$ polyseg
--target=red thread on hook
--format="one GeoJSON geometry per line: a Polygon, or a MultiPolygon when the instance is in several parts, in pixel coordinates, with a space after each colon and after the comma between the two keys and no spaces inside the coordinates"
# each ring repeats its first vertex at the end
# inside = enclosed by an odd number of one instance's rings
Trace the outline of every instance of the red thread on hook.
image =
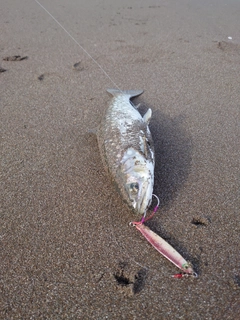
{"type": "Polygon", "coordinates": [[[157,206],[154,209],[152,213],[149,217],[146,218],[146,212],[143,216],[139,222],[133,221],[135,222],[130,222],[134,225],[137,225],[142,224],[152,218],[158,209],[159,207],[159,202],[160,204],[159,198],[155,195],[153,193],[154,198],[155,196],[158,202],[157,206]]]}
{"type": "Polygon", "coordinates": [[[136,224],[142,224],[147,221],[151,219],[154,215],[158,209],[159,207],[160,206],[156,206],[153,211],[151,215],[148,217],[146,219],[144,215],[141,220],[138,222],[133,222],[136,224]]]}
{"type": "Polygon", "coordinates": [[[145,219],[144,220],[143,222],[150,220],[154,215],[158,209],[159,207],[160,206],[156,206],[153,211],[151,215],[145,219]]]}
{"type": "Polygon", "coordinates": [[[179,279],[185,276],[181,273],[178,274],[176,274],[171,277],[179,279]]]}
{"type": "Polygon", "coordinates": [[[142,222],[142,224],[146,221],[147,221],[152,218],[158,209],[159,207],[160,201],[158,197],[154,194],[153,195],[157,200],[157,205],[154,209],[152,213],[149,217],[146,218],[146,211],[145,213],[140,221],[141,224],[142,222]]]}

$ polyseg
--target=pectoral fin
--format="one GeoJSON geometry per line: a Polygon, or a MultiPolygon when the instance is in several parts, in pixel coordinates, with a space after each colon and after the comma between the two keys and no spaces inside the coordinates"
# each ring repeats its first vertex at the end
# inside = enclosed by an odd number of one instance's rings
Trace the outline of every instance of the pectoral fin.
{"type": "Polygon", "coordinates": [[[150,107],[143,117],[144,123],[145,121],[148,125],[150,121],[152,116],[152,109],[151,111],[150,107]]]}

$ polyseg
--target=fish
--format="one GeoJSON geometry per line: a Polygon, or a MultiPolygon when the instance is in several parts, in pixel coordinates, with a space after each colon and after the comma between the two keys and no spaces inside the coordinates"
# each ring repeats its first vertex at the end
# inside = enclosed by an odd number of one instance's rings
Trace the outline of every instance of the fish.
{"type": "Polygon", "coordinates": [[[149,108],[143,117],[134,105],[129,99],[138,96],[143,93],[143,90],[131,90],[123,91],[115,89],[109,89],[106,91],[113,96],[111,101],[102,119],[97,131],[97,135],[98,145],[103,165],[106,170],[111,176],[123,199],[135,214],[144,214],[151,204],[154,182],[154,178],[155,156],[153,139],[149,127],[149,123],[152,116],[152,110],[149,108]]]}

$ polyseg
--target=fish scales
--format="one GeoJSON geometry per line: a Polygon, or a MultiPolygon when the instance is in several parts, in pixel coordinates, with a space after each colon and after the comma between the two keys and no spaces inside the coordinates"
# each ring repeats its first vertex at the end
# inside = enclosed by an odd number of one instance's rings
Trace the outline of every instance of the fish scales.
{"type": "Polygon", "coordinates": [[[114,95],[105,114],[102,119],[97,135],[99,148],[103,163],[106,170],[110,173],[118,188],[123,198],[136,213],[144,213],[151,202],[154,174],[154,149],[152,137],[148,125],[151,115],[151,110],[149,109],[143,118],[138,111],[130,102],[130,98],[139,95],[143,91],[121,91],[112,89],[107,91],[114,95]]]}

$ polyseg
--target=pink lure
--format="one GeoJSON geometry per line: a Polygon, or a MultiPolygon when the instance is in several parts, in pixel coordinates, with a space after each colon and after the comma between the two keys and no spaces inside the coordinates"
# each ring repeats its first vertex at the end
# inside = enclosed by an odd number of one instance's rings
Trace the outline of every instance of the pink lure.
{"type": "Polygon", "coordinates": [[[180,269],[184,272],[185,275],[190,275],[196,277],[197,277],[197,275],[194,271],[190,265],[174,248],[163,239],[151,230],[141,222],[132,222],[132,226],[133,224],[142,234],[153,247],[170,261],[180,269]]]}

